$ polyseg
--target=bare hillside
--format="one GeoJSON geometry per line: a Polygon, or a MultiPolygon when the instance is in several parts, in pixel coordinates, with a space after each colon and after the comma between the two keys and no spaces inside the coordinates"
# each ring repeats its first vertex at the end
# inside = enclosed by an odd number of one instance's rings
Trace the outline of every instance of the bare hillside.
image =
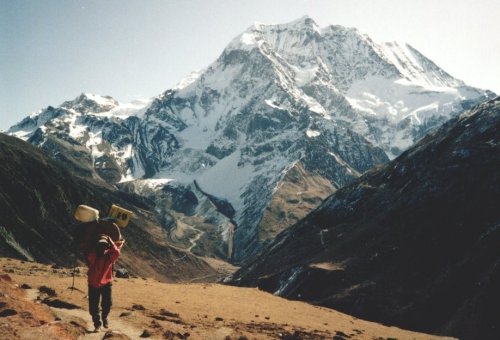
{"type": "Polygon", "coordinates": [[[300,302],[287,300],[253,288],[243,288],[214,284],[165,284],[152,279],[135,278],[115,280],[113,284],[113,306],[110,321],[110,332],[90,333],[91,321],[87,311],[86,284],[85,268],[81,268],[75,279],[75,289],[71,291],[72,281],[71,270],[66,268],[54,268],[41,264],[2,258],[0,262],[2,273],[12,278],[13,282],[2,280],[2,292],[8,287],[9,293],[0,298],[0,314],[3,318],[0,333],[1,339],[76,339],[139,339],[141,335],[156,339],[349,339],[445,339],[424,334],[416,333],[361,320],[333,310],[300,302]],[[15,310],[15,314],[7,316],[6,309],[15,310]],[[48,308],[45,304],[66,308],[48,308]],[[39,312],[26,313],[38,307],[39,312]],[[32,321],[25,321],[30,314],[32,321]],[[23,290],[16,285],[28,288],[23,290]]]}

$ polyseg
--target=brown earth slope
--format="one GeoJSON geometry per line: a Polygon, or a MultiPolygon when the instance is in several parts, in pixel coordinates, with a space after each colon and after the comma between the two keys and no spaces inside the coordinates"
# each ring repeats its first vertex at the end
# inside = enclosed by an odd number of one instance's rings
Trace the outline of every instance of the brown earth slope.
{"type": "Polygon", "coordinates": [[[318,174],[307,171],[301,162],[297,162],[294,166],[289,169],[284,177],[279,183],[275,191],[269,204],[265,210],[259,228],[259,240],[263,242],[272,240],[281,232],[305,217],[309,213],[321,204],[322,200],[337,190],[330,181],[318,174]]]}
{"type": "Polygon", "coordinates": [[[75,290],[68,289],[72,286],[72,277],[69,269],[52,267],[36,263],[0,258],[0,274],[5,273],[26,289],[24,293],[11,282],[3,283],[0,288],[4,294],[8,288],[8,297],[0,296],[0,301],[7,301],[6,305],[0,308],[0,338],[5,339],[56,339],[53,335],[59,332],[59,339],[103,339],[109,337],[113,339],[137,339],[148,334],[151,339],[333,339],[337,340],[360,339],[382,340],[395,339],[445,339],[439,337],[407,331],[357,319],[330,309],[310,305],[306,303],[286,300],[252,288],[241,288],[216,284],[165,284],[152,279],[133,278],[129,279],[115,279],[113,286],[113,306],[109,321],[112,333],[90,333],[91,323],[87,310],[86,279],[83,267],[75,278],[75,290]],[[44,321],[19,322],[21,315],[27,315],[26,311],[44,321]],[[15,309],[18,315],[1,317],[5,308],[15,309]],[[44,303],[67,308],[47,308],[44,303]],[[39,310],[38,314],[30,312],[35,309],[39,310]]]}

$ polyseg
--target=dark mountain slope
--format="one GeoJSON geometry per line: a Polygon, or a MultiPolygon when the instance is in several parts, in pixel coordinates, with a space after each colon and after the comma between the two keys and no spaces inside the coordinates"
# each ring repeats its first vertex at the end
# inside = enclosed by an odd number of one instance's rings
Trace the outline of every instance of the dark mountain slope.
{"type": "Polygon", "coordinates": [[[0,134],[0,255],[34,260],[62,265],[72,265],[78,255],[78,249],[72,245],[71,224],[75,222],[72,217],[75,209],[79,204],[86,204],[97,208],[104,214],[112,203],[116,203],[134,211],[137,216],[123,232],[127,242],[120,261],[125,266],[138,275],[151,276],[168,280],[177,280],[214,274],[213,270],[204,262],[193,256],[170,246],[165,242],[165,231],[159,227],[147,202],[138,196],[112,191],[96,182],[73,176],[57,161],[53,160],[35,147],[16,138],[0,134]]]}
{"type": "Polygon", "coordinates": [[[500,339],[500,143],[500,98],[498,97],[461,115],[426,137],[387,166],[369,172],[356,181],[333,194],[316,210],[303,220],[281,234],[267,247],[259,258],[235,274],[232,282],[238,285],[257,286],[280,295],[332,307],[359,317],[397,325],[415,330],[457,336],[466,339],[500,339]]]}

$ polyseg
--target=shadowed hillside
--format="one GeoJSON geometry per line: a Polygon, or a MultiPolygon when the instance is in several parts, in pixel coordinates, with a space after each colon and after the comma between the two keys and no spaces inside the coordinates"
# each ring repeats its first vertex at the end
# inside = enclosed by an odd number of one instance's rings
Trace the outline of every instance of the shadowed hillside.
{"type": "Polygon", "coordinates": [[[466,339],[500,339],[500,328],[498,308],[500,304],[500,263],[498,247],[500,243],[500,213],[497,206],[500,201],[500,98],[497,97],[457,117],[429,135],[388,165],[369,172],[356,181],[333,194],[316,210],[290,229],[282,233],[267,247],[259,258],[235,274],[233,283],[246,286],[256,286],[280,295],[335,308],[356,316],[421,331],[457,336],[466,339]]]}
{"type": "Polygon", "coordinates": [[[73,176],[57,161],[51,159],[37,148],[19,139],[0,134],[0,211],[0,255],[64,265],[72,265],[78,257],[77,247],[72,246],[71,230],[74,210],[80,204],[86,204],[98,208],[102,214],[106,213],[111,204],[115,203],[134,211],[137,217],[123,232],[127,241],[120,263],[137,275],[157,277],[166,280],[177,280],[200,277],[212,277],[216,272],[203,261],[193,256],[170,246],[165,242],[165,232],[156,221],[147,201],[138,196],[114,191],[110,188],[90,180],[73,176]]]}

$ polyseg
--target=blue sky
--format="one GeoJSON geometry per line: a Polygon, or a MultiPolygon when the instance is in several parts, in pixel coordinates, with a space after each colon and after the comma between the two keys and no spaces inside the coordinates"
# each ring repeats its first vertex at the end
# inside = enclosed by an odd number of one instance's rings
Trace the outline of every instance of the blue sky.
{"type": "Polygon", "coordinates": [[[321,26],[336,24],[357,28],[379,42],[396,40],[408,42],[451,74],[471,85],[500,92],[500,45],[497,40],[500,35],[500,2],[495,0],[442,0],[438,1],[376,0],[175,0],[161,1],[118,0],[96,1],[72,0],[0,0],[0,129],[6,129],[30,113],[49,105],[56,106],[85,92],[111,96],[120,101],[130,101],[137,97],[153,97],[173,86],[193,70],[204,68],[217,58],[229,41],[256,21],[267,23],[284,23],[308,14],[321,26]]]}

